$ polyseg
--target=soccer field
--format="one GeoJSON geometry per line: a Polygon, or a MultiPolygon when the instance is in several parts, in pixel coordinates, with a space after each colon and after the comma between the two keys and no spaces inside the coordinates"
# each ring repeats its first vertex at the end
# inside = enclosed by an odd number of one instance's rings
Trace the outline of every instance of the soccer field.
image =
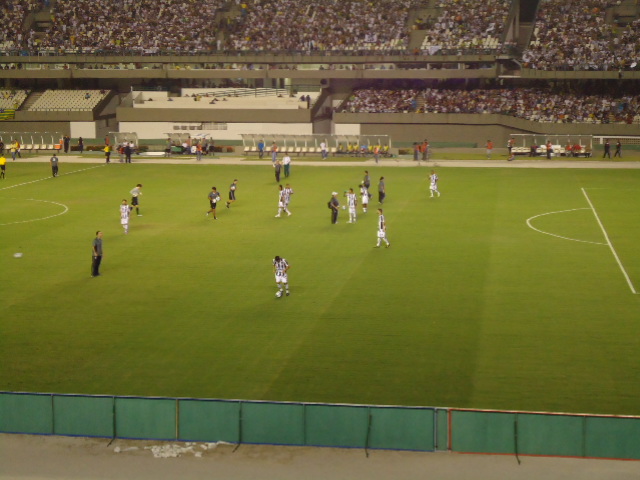
{"type": "Polygon", "coordinates": [[[278,189],[270,166],[237,165],[61,164],[61,177],[49,178],[48,164],[17,163],[8,165],[8,178],[0,183],[0,274],[3,300],[0,306],[0,390],[45,392],[334,402],[624,414],[640,415],[640,294],[640,197],[640,170],[439,168],[441,198],[428,199],[428,168],[370,167],[373,198],[366,215],[359,207],[357,224],[347,224],[344,210],[337,225],[331,225],[326,204],[332,193],[358,187],[365,167],[294,166],[290,182],[294,190],[290,217],[276,218],[278,189]],[[375,185],[383,174],[389,192],[384,206],[391,248],[375,249],[377,223],[375,185]],[[137,183],[144,184],[140,217],[132,216],[129,236],[123,234],[119,219],[119,204],[137,183]],[[209,190],[215,185],[225,199],[232,179],[238,178],[237,201],[227,210],[221,201],[217,221],[206,217],[209,190]],[[288,259],[291,296],[277,299],[272,267],[275,254],[288,259]],[[104,231],[104,255],[100,278],[90,278],[91,242],[97,229],[104,231]]]}

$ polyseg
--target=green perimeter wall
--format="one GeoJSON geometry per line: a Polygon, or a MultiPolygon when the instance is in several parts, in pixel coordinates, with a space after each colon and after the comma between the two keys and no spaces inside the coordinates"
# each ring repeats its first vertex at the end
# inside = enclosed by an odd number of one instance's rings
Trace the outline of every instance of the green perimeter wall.
{"type": "Polygon", "coordinates": [[[619,417],[539,413],[461,410],[443,408],[267,402],[252,401],[96,396],[0,392],[0,433],[10,433],[211,442],[366,448],[425,451],[446,450],[456,452],[631,459],[640,460],[640,417],[619,417]]]}

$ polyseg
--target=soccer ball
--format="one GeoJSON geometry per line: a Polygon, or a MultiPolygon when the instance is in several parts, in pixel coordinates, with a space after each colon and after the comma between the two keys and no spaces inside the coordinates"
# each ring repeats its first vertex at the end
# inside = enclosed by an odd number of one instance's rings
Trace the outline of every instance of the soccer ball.
{"type": "Polygon", "coordinates": [[[283,294],[284,293],[280,290],[278,291],[277,291],[275,295],[277,299],[278,298],[281,298],[283,294]]]}

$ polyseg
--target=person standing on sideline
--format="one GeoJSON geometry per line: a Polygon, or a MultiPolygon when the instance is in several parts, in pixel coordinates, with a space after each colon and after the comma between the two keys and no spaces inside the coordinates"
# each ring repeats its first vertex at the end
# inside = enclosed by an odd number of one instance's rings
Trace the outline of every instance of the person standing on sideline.
{"type": "Polygon", "coordinates": [[[6,158],[3,156],[5,155],[0,154],[0,178],[5,179],[6,165],[6,158]]]}
{"type": "Polygon", "coordinates": [[[418,161],[420,160],[420,156],[421,144],[417,142],[413,142],[413,159],[414,161],[418,161]]]}
{"type": "Polygon", "coordinates": [[[82,154],[84,149],[84,144],[83,139],[84,138],[80,137],[78,139],[78,149],[81,154],[82,154]]]}
{"type": "Polygon", "coordinates": [[[357,219],[357,214],[356,210],[357,206],[357,196],[354,192],[353,188],[350,188],[348,192],[345,192],[345,196],[347,199],[347,204],[349,212],[349,219],[347,223],[356,223],[357,219]]]}
{"type": "Polygon", "coordinates": [[[386,196],[386,189],[384,177],[380,177],[380,179],[378,185],[378,192],[379,204],[383,204],[386,196]]]}
{"type": "Polygon", "coordinates": [[[130,209],[126,199],[123,199],[120,206],[120,221],[123,228],[125,234],[128,234],[129,228],[129,221],[131,209],[130,209]]]}
{"type": "Polygon", "coordinates": [[[103,232],[97,231],[94,239],[92,243],[92,257],[91,276],[96,277],[100,275],[99,270],[103,254],[102,241],[103,236],[103,232]]]}
{"type": "Polygon", "coordinates": [[[3,156],[4,154],[5,146],[4,142],[0,139],[0,156],[3,156]]]}
{"type": "Polygon", "coordinates": [[[130,193],[132,197],[130,209],[132,210],[135,206],[137,216],[143,216],[140,214],[139,205],[139,198],[142,194],[142,184],[137,184],[130,192],[130,193]]]}
{"type": "Polygon", "coordinates": [[[131,157],[132,153],[132,143],[130,142],[126,142],[124,146],[125,163],[131,163],[132,161],[131,157]]]}
{"type": "Polygon", "coordinates": [[[375,248],[379,248],[383,239],[386,244],[386,248],[390,248],[390,243],[387,238],[386,220],[385,219],[382,208],[378,208],[378,224],[377,243],[375,248]]]}
{"type": "Polygon", "coordinates": [[[622,146],[620,140],[618,140],[616,144],[616,150],[615,148],[614,158],[617,157],[618,157],[622,158],[621,151],[622,146]]]}
{"type": "Polygon", "coordinates": [[[274,164],[274,169],[276,182],[280,183],[280,178],[281,174],[282,166],[281,162],[278,160],[276,160],[274,164]]]}
{"type": "Polygon", "coordinates": [[[368,189],[363,184],[360,185],[361,201],[363,209],[363,213],[367,213],[368,204],[370,196],[368,189]]]}
{"type": "Polygon", "coordinates": [[[379,145],[375,145],[373,149],[374,159],[376,164],[378,164],[380,159],[380,147],[379,145]]]}
{"type": "Polygon", "coordinates": [[[220,199],[220,195],[217,191],[216,187],[214,186],[211,191],[208,195],[208,197],[210,204],[210,210],[206,212],[207,217],[211,213],[213,213],[213,216],[214,220],[217,220],[216,211],[217,203],[220,199]]]}
{"type": "Polygon", "coordinates": [[[63,138],[64,153],[68,153],[69,152],[70,142],[71,138],[67,135],[66,134],[63,138]]]}
{"type": "Polygon", "coordinates": [[[489,139],[486,144],[486,151],[487,159],[491,159],[492,151],[494,146],[493,142],[489,139]]]}
{"type": "Polygon", "coordinates": [[[12,161],[16,161],[16,155],[20,154],[19,153],[19,144],[16,140],[12,139],[10,146],[10,150],[12,157],[12,161]]]}
{"type": "Polygon", "coordinates": [[[291,158],[289,154],[285,154],[284,159],[283,157],[284,173],[285,178],[289,177],[290,173],[291,162],[291,158]]]}
{"type": "Polygon", "coordinates": [[[611,159],[610,148],[610,143],[608,139],[605,139],[604,148],[603,158],[607,157],[610,159],[611,159]]]}
{"type": "Polygon", "coordinates": [[[274,163],[275,164],[277,160],[278,147],[275,141],[274,143],[273,141],[271,149],[272,159],[272,163],[274,163]]]}
{"type": "Polygon", "coordinates": [[[548,140],[546,144],[546,157],[547,159],[551,159],[551,155],[553,151],[552,145],[550,140],[548,140]]]}
{"type": "MultiPolygon", "coordinates": [[[[287,197],[288,193],[286,189],[284,189],[282,185],[279,185],[278,200],[278,210],[276,218],[280,217],[284,210],[290,217],[291,213],[288,209],[289,200],[287,197]]],[[[291,189],[291,193],[293,192],[291,189]]]]}
{"type": "Polygon", "coordinates": [[[260,140],[257,146],[258,150],[258,155],[260,159],[262,159],[264,154],[265,145],[264,140],[260,140]]]}
{"type": "Polygon", "coordinates": [[[104,149],[105,155],[105,163],[109,164],[110,162],[110,158],[112,149],[111,145],[109,145],[107,144],[104,149]]]}
{"type": "Polygon", "coordinates": [[[434,198],[434,193],[437,193],[437,196],[440,197],[440,193],[438,189],[438,182],[439,178],[435,170],[432,170],[429,178],[430,180],[430,198],[434,198]]]}
{"type": "Polygon", "coordinates": [[[428,161],[429,157],[429,144],[427,139],[424,139],[421,146],[422,157],[422,161],[428,161]]]}
{"type": "Polygon", "coordinates": [[[273,271],[275,275],[275,279],[276,285],[278,289],[277,296],[282,298],[283,290],[283,286],[287,296],[291,295],[290,294],[288,282],[288,271],[290,267],[286,259],[282,258],[279,256],[275,256],[273,263],[273,271]]]}
{"type": "Polygon", "coordinates": [[[236,179],[235,178],[229,188],[228,200],[226,203],[226,207],[230,209],[230,204],[236,201],[235,194],[237,187],[238,180],[236,179]]]}
{"type": "Polygon", "coordinates": [[[508,143],[507,141],[508,154],[510,158],[511,156],[512,150],[515,145],[515,141],[513,138],[509,138],[508,143]]]}
{"type": "Polygon", "coordinates": [[[338,217],[339,209],[340,205],[337,196],[337,192],[332,192],[332,197],[328,203],[328,207],[331,209],[331,223],[333,224],[337,224],[338,222],[338,217]]]}
{"type": "Polygon", "coordinates": [[[52,157],[50,159],[50,163],[52,171],[52,176],[57,178],[58,174],[58,158],[55,152],[54,152],[52,157]]]}
{"type": "Polygon", "coordinates": [[[323,160],[326,160],[328,156],[327,145],[325,141],[322,141],[320,145],[321,155],[323,160]]]}

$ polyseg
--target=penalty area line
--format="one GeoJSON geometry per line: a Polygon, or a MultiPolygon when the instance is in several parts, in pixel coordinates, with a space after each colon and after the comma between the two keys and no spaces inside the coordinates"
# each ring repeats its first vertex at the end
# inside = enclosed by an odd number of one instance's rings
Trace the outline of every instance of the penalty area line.
{"type": "Polygon", "coordinates": [[[587,193],[585,188],[581,188],[582,191],[603,233],[606,243],[609,247],[617,263],[625,278],[630,289],[633,294],[638,294],[633,284],[620,259],[611,241],[605,228],[598,215],[596,210],[587,193]]]}

